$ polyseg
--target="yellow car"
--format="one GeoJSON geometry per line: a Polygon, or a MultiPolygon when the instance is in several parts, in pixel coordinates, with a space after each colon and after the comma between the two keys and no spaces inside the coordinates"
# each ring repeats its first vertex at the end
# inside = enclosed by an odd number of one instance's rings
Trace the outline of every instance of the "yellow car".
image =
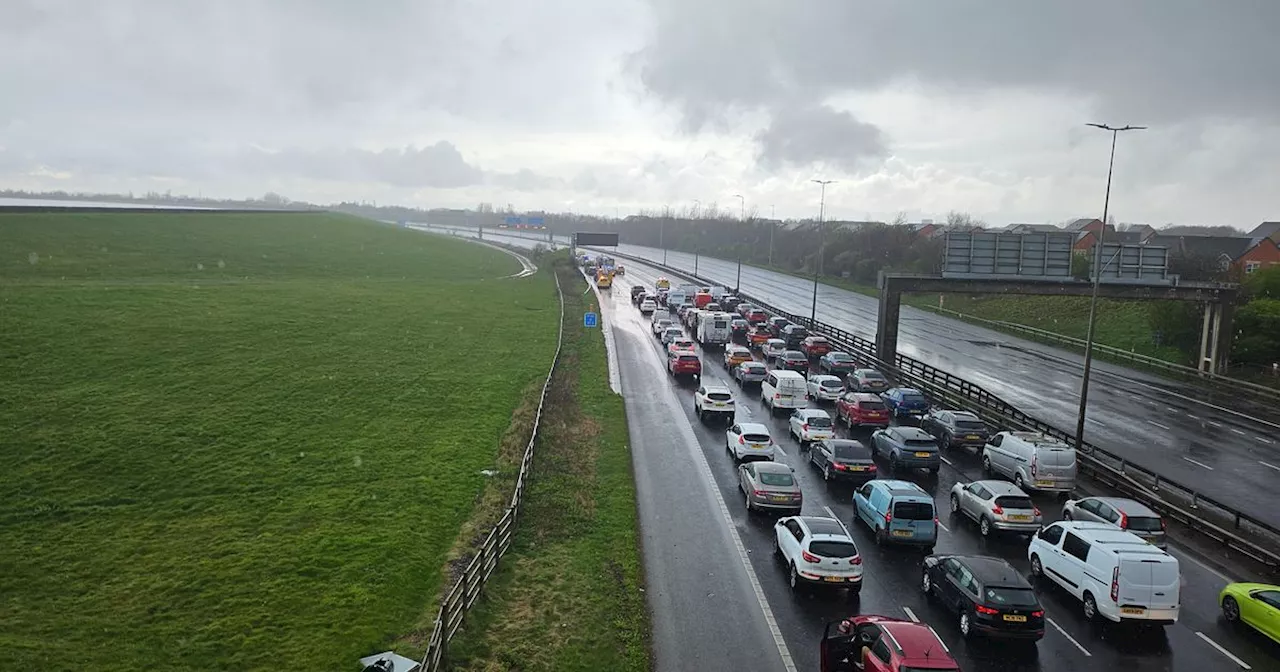
{"type": "Polygon", "coordinates": [[[1219,600],[1223,615],[1226,620],[1233,623],[1243,622],[1280,644],[1280,586],[1256,583],[1233,583],[1226,586],[1220,593],[1219,600]]]}

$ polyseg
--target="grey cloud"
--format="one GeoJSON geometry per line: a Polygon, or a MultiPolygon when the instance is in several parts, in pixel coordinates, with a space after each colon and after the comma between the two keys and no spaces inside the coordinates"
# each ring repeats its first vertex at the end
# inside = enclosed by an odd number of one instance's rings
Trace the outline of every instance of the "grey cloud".
{"type": "Polygon", "coordinates": [[[847,172],[856,172],[867,160],[885,156],[888,152],[883,134],[876,126],[859,121],[852,114],[825,106],[806,106],[802,107],[788,107],[775,111],[770,125],[756,135],[759,151],[759,161],[764,168],[775,169],[788,165],[805,166],[820,164],[837,167],[847,172]]]}
{"type": "Polygon", "coordinates": [[[983,93],[991,89],[1052,90],[1094,99],[1101,114],[1123,121],[1157,121],[1217,117],[1262,119],[1272,123],[1280,121],[1280,88],[1274,85],[1280,54],[1272,45],[1274,28],[1280,24],[1280,3],[1269,0],[1208,3],[1197,0],[1136,0],[1120,3],[1103,0],[1051,3],[1016,0],[953,0],[944,3],[855,0],[817,0],[801,3],[778,3],[767,0],[650,0],[658,21],[653,40],[636,55],[633,65],[651,91],[679,106],[694,127],[735,108],[768,108],[785,99],[816,103],[834,92],[876,89],[906,79],[953,92],[983,93]]]}
{"type": "Polygon", "coordinates": [[[563,186],[563,181],[536,173],[528,169],[522,169],[512,173],[490,173],[487,181],[497,186],[517,191],[531,192],[545,190],[563,186]]]}

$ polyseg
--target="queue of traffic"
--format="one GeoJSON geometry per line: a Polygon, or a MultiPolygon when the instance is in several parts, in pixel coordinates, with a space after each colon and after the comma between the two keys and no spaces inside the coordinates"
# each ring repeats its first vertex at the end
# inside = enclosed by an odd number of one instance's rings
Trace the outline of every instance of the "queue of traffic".
{"type": "MultiPolygon", "coordinates": [[[[1166,525],[1158,513],[1131,498],[1089,497],[1067,500],[1060,521],[1046,521],[1031,495],[1039,492],[1066,496],[1076,490],[1077,455],[1070,446],[1037,432],[993,431],[974,414],[960,409],[935,408],[920,390],[894,385],[883,372],[860,366],[852,354],[836,351],[826,338],[741,301],[725,288],[678,285],[661,278],[653,290],[637,284],[630,295],[665,348],[669,375],[702,378],[702,362],[693,345],[722,349],[721,364],[737,387],[700,382],[693,396],[694,415],[703,422],[725,425],[725,452],[737,466],[738,482],[747,511],[780,514],[774,526],[774,549],[794,590],[807,586],[840,589],[856,600],[866,575],[856,540],[844,522],[827,515],[805,515],[804,494],[791,468],[777,459],[779,448],[767,424],[738,421],[735,395],[757,390],[766,410],[788,413],[787,431],[825,481],[852,481],[853,524],[863,526],[877,545],[915,546],[926,553],[919,588],[953,614],[961,636],[1037,640],[1044,636],[1046,618],[1030,581],[1045,581],[1073,597],[1087,620],[1160,626],[1178,621],[1181,585],[1179,560],[1165,551],[1166,525]],[[978,455],[988,478],[951,487],[947,500],[953,518],[969,521],[979,536],[1014,535],[1026,538],[1030,580],[998,556],[932,555],[940,524],[933,497],[910,478],[919,473],[938,473],[945,451],[972,450],[978,455]],[[837,437],[836,426],[873,429],[867,441],[837,437]]],[[[943,666],[936,654],[924,668],[894,633],[917,624],[878,616],[858,616],[828,627],[821,638],[823,670],[960,669],[943,666]]],[[[1231,583],[1219,597],[1225,619],[1249,624],[1275,640],[1280,636],[1280,599],[1280,587],[1231,583]],[[1246,617],[1240,600],[1245,599],[1252,613],[1246,617]]],[[[923,647],[938,637],[928,628],[923,647]]]]}

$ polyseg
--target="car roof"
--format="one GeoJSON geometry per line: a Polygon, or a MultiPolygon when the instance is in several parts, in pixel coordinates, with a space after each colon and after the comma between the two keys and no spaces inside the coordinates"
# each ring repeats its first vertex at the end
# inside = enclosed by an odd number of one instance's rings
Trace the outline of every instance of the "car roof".
{"type": "Polygon", "coordinates": [[[740,352],[745,351],[750,354],[750,350],[746,347],[741,345],[731,344],[726,347],[726,351],[731,352],[740,352]]]}
{"type": "Polygon", "coordinates": [[[856,401],[861,402],[869,402],[873,401],[878,402],[882,401],[879,395],[872,393],[856,392],[849,395],[856,401]]]}
{"type": "Polygon", "coordinates": [[[825,416],[829,417],[829,415],[824,409],[810,408],[804,408],[800,409],[797,409],[802,416],[825,416]]]}
{"type": "Polygon", "coordinates": [[[1026,493],[1011,482],[1000,480],[989,479],[976,481],[975,484],[980,484],[996,496],[1009,495],[1021,495],[1026,496],[1026,493]]]}
{"type": "Polygon", "coordinates": [[[754,360],[750,360],[741,363],[740,366],[748,366],[754,368],[767,368],[765,364],[761,362],[754,360]]]}
{"type": "Polygon", "coordinates": [[[714,384],[704,384],[704,389],[708,392],[731,392],[731,390],[728,386],[723,384],[716,383],[714,384]]]}
{"type": "Polygon", "coordinates": [[[778,338],[771,338],[766,341],[766,344],[785,344],[785,340],[778,338]]]}
{"type": "Polygon", "coordinates": [[[864,375],[873,374],[880,377],[884,377],[882,373],[877,370],[873,368],[862,368],[854,370],[854,375],[864,375]]]}
{"type": "Polygon", "coordinates": [[[836,518],[817,516],[798,516],[799,520],[804,524],[811,534],[815,536],[834,537],[844,540],[850,539],[845,527],[836,518]]]}
{"type": "Polygon", "coordinates": [[[771,434],[768,428],[764,423],[746,422],[744,423],[738,423],[738,425],[744,434],[749,433],[754,433],[771,434]]]}
{"type": "Polygon", "coordinates": [[[937,634],[926,624],[894,620],[877,623],[892,639],[901,651],[905,663],[910,667],[921,667],[926,670],[920,663],[931,664],[948,664],[953,669],[956,664],[937,634]]]}
{"type": "Polygon", "coordinates": [[[923,395],[918,389],[910,387],[897,387],[892,389],[902,394],[917,394],[923,396],[923,395]]]}
{"type": "Polygon", "coordinates": [[[752,463],[758,473],[792,473],[792,469],[787,463],[764,460],[766,461],[756,461],[752,463]]]}
{"type": "Polygon", "coordinates": [[[814,381],[829,380],[835,380],[840,382],[841,378],[837,376],[826,374],[816,374],[812,376],[811,375],[810,380],[814,381]]]}
{"type": "Polygon", "coordinates": [[[852,359],[852,355],[847,352],[838,350],[834,350],[827,353],[826,357],[834,358],[838,356],[841,356],[852,359]]]}
{"type": "Polygon", "coordinates": [[[987,586],[1000,586],[1026,588],[1032,587],[1024,577],[1004,559],[986,556],[960,555],[939,556],[939,559],[950,557],[961,561],[980,582],[987,586]]]}
{"type": "Polygon", "coordinates": [[[906,439],[922,439],[933,440],[933,437],[922,429],[918,427],[902,425],[899,425],[892,428],[906,439]]]}
{"type": "Polygon", "coordinates": [[[1127,515],[1149,517],[1159,517],[1160,514],[1142,503],[1131,499],[1125,498],[1098,496],[1100,497],[1083,498],[1097,500],[1108,504],[1127,515]]]}
{"type": "Polygon", "coordinates": [[[1087,540],[1103,548],[1118,552],[1136,552],[1150,555],[1171,557],[1168,553],[1149,543],[1131,532],[1120,529],[1108,523],[1076,521],[1060,521],[1054,524],[1063,526],[1067,530],[1077,532],[1087,540]]]}
{"type": "Polygon", "coordinates": [[[807,359],[807,356],[802,351],[789,349],[783,352],[782,355],[783,357],[792,358],[796,357],[803,358],[807,359]]]}
{"type": "Polygon", "coordinates": [[[957,419],[971,420],[980,422],[981,420],[977,415],[969,411],[961,410],[953,410],[949,409],[945,411],[952,414],[957,419]]]}

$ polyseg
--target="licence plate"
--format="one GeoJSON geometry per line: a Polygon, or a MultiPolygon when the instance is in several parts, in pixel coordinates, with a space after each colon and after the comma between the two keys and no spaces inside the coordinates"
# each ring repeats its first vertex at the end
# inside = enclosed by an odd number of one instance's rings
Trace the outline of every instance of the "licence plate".
{"type": "Polygon", "coordinates": [[[760,450],[767,448],[767,444],[762,444],[754,443],[749,445],[750,448],[760,450]]]}
{"type": "Polygon", "coordinates": [[[925,458],[930,457],[931,453],[927,452],[916,452],[914,453],[915,457],[925,458]]]}
{"type": "Polygon", "coordinates": [[[964,438],[967,440],[979,440],[980,437],[977,435],[968,435],[964,438]]]}
{"type": "Polygon", "coordinates": [[[847,468],[850,469],[848,470],[859,472],[866,471],[867,467],[863,466],[852,466],[847,468]]]}
{"type": "Polygon", "coordinates": [[[843,582],[845,578],[837,576],[828,576],[824,577],[824,581],[835,583],[843,582]]]}
{"type": "Polygon", "coordinates": [[[715,401],[714,406],[720,408],[725,406],[725,404],[721,402],[716,402],[715,401]]]}
{"type": "Polygon", "coordinates": [[[770,496],[770,500],[776,502],[786,502],[790,500],[790,498],[786,496],[778,496],[770,496]]]}
{"type": "Polygon", "coordinates": [[[892,530],[892,536],[899,537],[909,537],[914,536],[912,532],[908,530],[892,530]]]}
{"type": "Polygon", "coordinates": [[[1122,614],[1137,615],[1141,615],[1145,614],[1145,608],[1129,607],[1122,607],[1120,611],[1122,614]]]}
{"type": "Polygon", "coordinates": [[[1027,622],[1027,617],[1023,615],[1019,615],[1005,614],[1002,619],[1007,622],[1027,622]]]}
{"type": "Polygon", "coordinates": [[[1036,486],[1047,487],[1052,486],[1054,482],[1047,480],[1036,480],[1035,482],[1036,486]]]}
{"type": "Polygon", "coordinates": [[[1031,521],[1032,517],[1029,515],[1008,515],[1006,519],[1013,521],[1031,521]]]}

